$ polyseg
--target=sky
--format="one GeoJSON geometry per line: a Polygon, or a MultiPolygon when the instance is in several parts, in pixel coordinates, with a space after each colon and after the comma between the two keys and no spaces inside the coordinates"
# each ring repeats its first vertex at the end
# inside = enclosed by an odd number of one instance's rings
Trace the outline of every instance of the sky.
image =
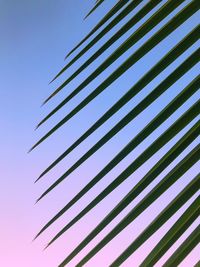
{"type": "MultiPolygon", "coordinates": [[[[49,248],[43,252],[45,246],[59,230],[98,194],[141,153],[150,144],[162,133],[199,98],[199,91],[195,94],[107,175],[75,205],[34,242],[31,241],[44,224],[48,221],[82,188],[159,112],[161,107],[165,106],[188,84],[199,74],[199,66],[195,66],[181,78],[150,106],[83,164],[35,206],[36,199],[86,151],[122,118],[180,64],[197,49],[200,43],[196,43],[150,83],[118,112],[36,184],[34,182],[45,168],[62,153],[112,105],[164,55],[190,32],[198,23],[198,14],[195,14],[130,69],[85,108],[31,153],[27,153],[32,146],[40,138],[92,91],[130,55],[190,1],[185,1],[177,9],[123,55],[69,103],[35,132],[34,129],[38,122],[58,104],[98,66],[113,51],[145,21],[149,18],[152,12],[130,30],[63,90],[45,106],[40,107],[42,102],[93,52],[121,27],[121,22],[95,46],[55,82],[49,85],[50,81],[65,64],[64,57],[89,31],[113,5],[115,1],[107,1],[92,15],[86,20],[82,19],[93,6],[96,1],[67,0],[69,1],[37,0],[0,0],[0,123],[1,127],[0,136],[1,155],[0,168],[1,177],[0,182],[0,267],[56,267],[96,225],[178,140],[197,122],[196,118],[150,159],[136,171],[119,187],[115,190],[49,248]]],[[[191,180],[198,173],[199,163],[197,163],[140,216],[84,266],[106,267],[116,259],[138,235],[173,198],[174,194],[178,194],[191,180]]],[[[200,142],[196,139],[168,168],[159,175],[153,183],[90,243],[68,266],[73,266],[125,216],[174,166],[200,142]]],[[[139,265],[151,249],[197,196],[196,194],[138,250],[121,265],[126,267],[139,265]]],[[[179,245],[192,231],[199,222],[197,219],[155,266],[160,267],[179,245]]],[[[193,251],[179,266],[193,266],[199,259],[199,245],[193,251]]],[[[127,21],[148,1],[143,1],[123,22],[127,21]]],[[[166,2],[162,1],[154,11],[166,2]]]]}

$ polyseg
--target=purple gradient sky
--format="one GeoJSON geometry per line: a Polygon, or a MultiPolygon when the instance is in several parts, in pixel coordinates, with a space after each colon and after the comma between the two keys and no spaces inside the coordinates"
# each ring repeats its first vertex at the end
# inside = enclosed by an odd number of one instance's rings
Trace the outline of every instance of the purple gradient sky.
{"type": "MultiPolygon", "coordinates": [[[[32,131],[36,124],[61,101],[68,91],[72,91],[107,55],[149,17],[147,16],[106,52],[73,82],[44,107],[40,108],[42,102],[80,63],[76,64],[50,87],[48,83],[61,68],[64,64],[63,59],[66,54],[112,6],[113,1],[108,1],[92,16],[87,20],[83,22],[83,17],[93,5],[95,1],[68,0],[68,1],[39,0],[29,1],[0,0],[0,97],[1,101],[0,110],[0,123],[1,127],[0,136],[1,154],[0,169],[1,173],[0,186],[0,266],[7,267],[54,267],[64,259],[67,255],[87,234],[143,176],[152,166],[197,120],[195,120],[132,175],[127,180],[92,211],[73,227],[45,252],[41,250],[55,234],[83,207],[98,193],[107,185],[140,153],[190,106],[198,98],[199,94],[193,96],[159,128],[131,153],[94,188],[66,214],[49,229],[37,240],[32,243],[32,239],[41,227],[54,215],[122,148],[159,112],[160,106],[164,106],[172,100],[198,73],[198,66],[194,67],[148,108],[99,151],[88,160],[65,181],[54,190],[38,204],[34,206],[35,201],[41,193],[105,133],[163,79],[191,54],[198,47],[199,43],[195,44],[142,91],[95,133],[82,144],[37,184],[32,184],[40,173],[75,140],[120,97],[171,48],[177,43],[194,27],[199,23],[197,13],[193,16],[139,62],[87,107],[52,136],[30,155],[27,154],[28,149],[84,97],[96,87],[113,70],[175,14],[190,1],[186,1],[160,24],[103,73],[100,77],[94,81],[66,107],[61,110],[36,132],[32,131]]],[[[162,209],[167,205],[168,201],[173,199],[173,193],[178,192],[197,174],[200,164],[196,164],[156,202],[90,261],[86,266],[93,267],[101,267],[108,266],[133,240],[162,209]]],[[[123,266],[138,266],[154,245],[171,225],[184,211],[197,195],[196,195],[135,253],[125,262],[123,266]]],[[[200,141],[196,139],[181,156],[166,169],[147,190],[146,190],[126,209],[85,249],[67,266],[74,266],[121,218],[170,170],[200,141]]],[[[199,245],[186,259],[180,266],[193,266],[199,259],[199,245]]],[[[161,266],[164,261],[189,234],[198,222],[196,221],[156,266],[161,266]]],[[[126,21],[148,1],[144,1],[131,15],[127,16],[126,21]]],[[[114,33],[122,24],[118,24],[110,33],[114,33]]],[[[99,44],[110,38],[108,34],[99,44]]],[[[99,46],[95,46],[91,51],[95,51],[99,46]]]]}

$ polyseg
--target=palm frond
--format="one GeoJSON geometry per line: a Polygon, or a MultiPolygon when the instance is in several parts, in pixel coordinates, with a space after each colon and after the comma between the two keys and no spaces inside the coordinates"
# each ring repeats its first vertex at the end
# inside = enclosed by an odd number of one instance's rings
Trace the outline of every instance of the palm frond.
{"type": "MultiPolygon", "coordinates": [[[[108,88],[132,67],[133,73],[133,86],[73,143],[41,173],[36,182],[49,172],[76,148],[130,101],[141,92],[145,93],[144,97],[89,149],[68,169],[39,197],[37,201],[41,200],[130,123],[137,118],[154,104],[166,93],[172,94],[177,82],[185,77],[192,69],[196,68],[199,61],[200,49],[193,48],[200,36],[200,26],[192,27],[188,34],[161,57],[158,62],[152,64],[150,70],[142,73],[141,78],[135,81],[134,69],[137,62],[144,58],[151,50],[156,49],[159,44],[166,39],[196,13],[200,6],[197,0],[186,1],[182,0],[161,2],[161,0],[149,1],[135,0],[137,1],[121,0],[116,2],[111,9],[89,33],[89,34],[68,53],[67,57],[76,51],[87,41],[87,42],[56,76],[52,81],[56,79],[78,61],[104,38],[110,36],[93,54],[89,55],[69,77],[45,100],[45,104],[65,87],[96,60],[122,37],[124,41],[70,93],[48,114],[41,121],[37,127],[42,125],[72,100],[92,82],[98,78],[103,72],[108,71],[108,76],[100,81],[99,85],[52,128],[30,149],[33,150],[59,129],[108,88]],[[171,71],[147,93],[146,87],[175,62],[176,67],[171,71]],[[129,58],[123,60],[113,71],[109,73],[108,68],[132,48],[129,58]],[[122,24],[114,34],[110,33],[118,23],[122,24]],[[128,37],[124,36],[134,27],[137,28],[128,37]],[[136,50],[135,47],[144,37],[145,41],[136,50]],[[124,19],[132,12],[130,18],[124,23],[124,19]],[[140,26],[136,24],[144,21],[140,26]],[[152,32],[151,37],[146,37],[152,32]]],[[[151,185],[151,190],[135,205],[131,209],[111,231],[84,256],[76,266],[83,266],[121,232],[155,202],[159,202],[160,197],[179,182],[184,174],[187,177],[187,173],[200,160],[200,145],[195,143],[200,133],[200,122],[198,118],[200,111],[200,100],[190,101],[200,88],[200,75],[196,75],[182,85],[181,90],[166,104],[159,108],[155,115],[112,159],[54,216],[46,223],[36,236],[37,238],[95,186],[157,129],[167,124],[166,122],[174,113],[178,114],[173,123],[168,125],[165,130],[129,163],[112,181],[72,218],[62,228],[49,242],[47,247],[52,244],[89,212],[93,209],[132,175],[134,180],[134,172],[144,166],[146,162],[157,155],[171,141],[171,146],[137,183],[130,190],[98,224],[69,254],[59,266],[63,267],[75,257],[109,224],[127,207],[151,185]],[[156,178],[173,163],[173,168],[165,173],[161,180],[154,186],[156,178]],[[184,157],[177,162],[177,158],[184,152],[184,157]],[[184,106],[184,110],[180,115],[178,110],[184,106]],[[188,147],[195,144],[192,150],[188,147]]],[[[187,203],[200,188],[200,174],[188,177],[186,185],[180,193],[174,193],[172,200],[165,205],[161,203],[162,210],[143,230],[110,266],[120,266],[125,261],[187,203]]],[[[183,234],[189,227],[195,223],[200,211],[200,198],[196,197],[182,213],[151,251],[142,261],[141,266],[154,266],[183,234]]],[[[198,226],[167,260],[163,266],[177,266],[190,253],[200,240],[200,229],[198,226]]],[[[86,17],[93,13],[105,0],[99,0],[86,17]]]]}
{"type": "MultiPolygon", "coordinates": [[[[180,12],[155,34],[141,47],[131,56],[115,71],[99,86],[87,97],[75,108],[67,115],[55,126],[44,136],[34,145],[32,149],[39,145],[41,143],[68,121],[82,109],[101,93],[111,84],[131,67],[140,59],[160,42],[165,38],[191,16],[198,10],[198,1],[193,1],[186,7],[180,12]]],[[[91,81],[94,79],[94,72],[92,76],[91,74],[79,87],[74,90],[73,95],[80,91],[82,87],[83,88],[91,81]]],[[[62,100],[64,101],[59,105],[48,115],[38,124],[40,125],[43,123],[63,106],[66,102],[66,100],[62,100]]],[[[70,98],[73,96],[71,94],[70,98]]]]}
{"type": "MultiPolygon", "coordinates": [[[[127,155],[139,144],[154,130],[170,116],[179,106],[191,96],[189,95],[195,92],[195,91],[199,89],[199,78],[190,85],[177,96],[175,100],[171,103],[162,111],[158,114],[156,118],[145,127],[142,132],[137,135],[122,151],[118,153],[112,161],[106,165],[104,169],[85,186],[66,206],[44,227],[40,233],[40,234],[48,227],[65,212],[74,204],[85,194],[98,182],[127,155]]],[[[194,129],[197,134],[199,133],[199,128],[200,124],[198,122],[197,125],[194,129]]]]}
{"type": "MultiPolygon", "coordinates": [[[[198,63],[198,59],[197,55],[199,55],[200,50],[199,48],[199,52],[197,49],[197,53],[193,53],[193,55],[191,56],[179,67],[159,85],[150,94],[125,116],[122,120],[118,122],[116,126],[113,128],[102,138],[85,154],[66,172],[46,191],[44,193],[40,199],[43,197],[67,177],[87,159],[95,152],[100,148],[108,141],[117,133],[139,114],[149,105],[165,91],[179,78],[184,74],[193,66],[198,63]]],[[[193,85],[196,89],[199,89],[200,80],[198,77],[194,83],[194,85],[192,82],[192,87],[193,85]]]]}
{"type": "MultiPolygon", "coordinates": [[[[192,195],[198,191],[200,187],[200,175],[197,175],[189,185],[184,189],[181,192],[163,211],[150,225],[127,249],[111,266],[113,267],[116,266],[120,266],[119,264],[123,263],[135,250],[138,246],[139,245],[144,242],[143,239],[147,239],[149,235],[153,233],[168,219],[186,202],[192,197],[192,195]],[[147,235],[147,237],[144,236],[147,235]]],[[[172,262],[171,263],[167,263],[163,266],[176,266],[176,264],[180,263],[186,254],[184,255],[177,255],[178,253],[182,254],[185,249],[186,246],[189,250],[188,252],[199,242],[200,238],[200,226],[198,226],[193,233],[181,246],[175,254],[173,258],[174,259],[168,259],[172,262]],[[170,265],[173,261],[175,265],[170,265]]]]}
{"type": "Polygon", "coordinates": [[[181,263],[184,258],[190,253],[195,246],[199,244],[200,240],[200,226],[197,226],[195,230],[192,233],[184,242],[175,252],[163,266],[164,267],[176,266],[181,263]]]}
{"type": "MultiPolygon", "coordinates": [[[[98,225],[79,245],[68,257],[69,261],[74,257],[101,231],[124,209],[151,183],[152,183],[155,178],[178,156],[198,135],[200,131],[200,123],[198,123],[192,127],[178,143],[160,160],[157,163],[140,181],[119,203],[98,225]]],[[[53,243],[62,233],[63,235],[65,228],[64,230],[58,234],[49,244],[53,243]]]]}
{"type": "MultiPolygon", "coordinates": [[[[177,210],[199,190],[200,186],[200,175],[197,175],[178,195],[173,201],[169,203],[167,207],[161,212],[147,228],[144,232],[142,232],[139,236],[126,250],[111,266],[118,266],[122,263],[142,244],[172,216],[177,210]]],[[[161,190],[165,190],[164,183],[168,180],[169,174],[165,179],[153,189],[135,208],[133,208],[123,220],[115,226],[111,232],[87,254],[76,266],[82,266],[102,248],[111,240],[118,234],[137,217],[140,209],[143,210],[145,206],[150,201],[152,196],[152,202],[157,193],[162,186],[161,190]],[[155,195],[153,194],[155,191],[155,195]]],[[[199,148],[194,150],[192,154],[184,160],[188,159],[187,164],[190,164],[190,156],[191,156],[197,159],[194,162],[198,159],[199,148]]],[[[187,168],[184,163],[177,166],[173,172],[184,173],[184,171],[180,166],[187,168]]],[[[60,267],[66,265],[68,261],[65,261],[59,265],[60,267]]],[[[175,173],[173,177],[176,178],[176,173],[175,173]]],[[[178,178],[180,177],[178,174],[178,178]]]]}
{"type": "Polygon", "coordinates": [[[70,153],[74,149],[97,129],[113,115],[128,102],[136,95],[150,82],[160,73],[172,63],[191,46],[197,41],[200,35],[200,27],[198,26],[189,34],[176,46],[153,67],[126,93],[123,97],[104,114],[97,122],[93,125],[74,143],[61,155],[57,159],[39,176],[38,180],[43,176],[70,153]]]}
{"type": "MultiPolygon", "coordinates": [[[[198,5],[194,3],[191,3],[181,11],[172,19],[155,34],[141,47],[129,58],[114,72],[98,87],[84,100],[67,116],[50,131],[52,133],[59,128],[71,118],[97,96],[101,93],[111,84],[117,79],[126,71],[136,63],[136,62],[165,38],[194,13],[194,9],[198,10],[198,5]]],[[[52,116],[75,96],[80,92],[92,81],[96,78],[108,67],[130,48],[138,41],[149,31],[153,29],[153,28],[176,8],[183,0],[177,1],[169,1],[162,7],[144,24],[115,51],[90,75],[66,98],[51,112],[38,124],[38,127],[44,123],[48,119],[52,116]]]]}
{"type": "Polygon", "coordinates": [[[89,12],[85,17],[86,18],[96,10],[105,0],[98,0],[100,1],[97,0],[95,5],[89,12]]]}
{"type": "MultiPolygon", "coordinates": [[[[131,21],[131,25],[130,27],[130,22],[124,25],[121,30],[116,33],[112,38],[112,40],[107,40],[109,41],[105,43],[101,49],[100,49],[91,57],[69,78],[64,83],[64,84],[59,87],[45,102],[46,103],[51,97],[55,95],[65,86],[72,80],[82,71],[87,67],[96,59],[111,45],[121,36],[137,23],[145,14],[145,12],[138,12],[133,18],[131,21]]],[[[92,47],[120,21],[139,5],[141,1],[142,0],[138,1],[133,1],[113,20],[94,38],[90,41],[88,45],[83,48],[76,56],[73,60],[72,60],[57,74],[53,80],[57,78],[73,64],[82,56],[92,47]]],[[[151,6],[155,7],[157,5],[156,1],[153,3],[151,2],[145,6],[150,7],[149,11],[151,10],[151,6]]]]}
{"type": "Polygon", "coordinates": [[[154,248],[145,260],[141,263],[141,267],[149,266],[153,266],[161,257],[178,239],[188,228],[198,217],[200,213],[200,197],[197,197],[193,202],[183,214],[165,235],[154,248]]]}
{"type": "MultiPolygon", "coordinates": [[[[127,3],[130,1],[128,0],[122,0],[124,1],[119,1],[104,17],[92,30],[77,46],[68,53],[66,57],[68,57],[70,55],[86,41],[91,36],[111,18],[127,3]]],[[[103,3],[104,0],[100,1],[98,1],[98,2],[90,12],[86,16],[86,17],[94,11],[95,11],[98,6],[103,3]]]]}
{"type": "MultiPolygon", "coordinates": [[[[141,166],[165,144],[166,143],[174,136],[171,134],[176,134],[181,129],[176,126],[180,124],[180,121],[176,123],[170,128],[162,135],[151,145],[135,160],[134,160],[132,164],[126,169],[107,187],[89,204],[71,221],[63,228],[65,229],[61,231],[62,233],[67,230],[85,215],[101,201],[109,194],[115,189],[123,182],[135,171],[141,166]],[[163,145],[163,138],[165,142],[163,145]]],[[[87,189],[92,186],[91,185],[92,183],[93,187],[103,176],[101,171],[100,174],[95,177],[88,185],[87,189]]],[[[187,113],[181,118],[185,119],[186,116],[190,117],[189,113],[187,113]]],[[[194,112],[191,117],[191,121],[194,117],[193,116],[194,112]]],[[[199,110],[200,105],[196,106],[199,110]]],[[[183,127],[185,126],[184,124],[183,127]]],[[[60,232],[59,235],[60,237],[60,232]]]]}

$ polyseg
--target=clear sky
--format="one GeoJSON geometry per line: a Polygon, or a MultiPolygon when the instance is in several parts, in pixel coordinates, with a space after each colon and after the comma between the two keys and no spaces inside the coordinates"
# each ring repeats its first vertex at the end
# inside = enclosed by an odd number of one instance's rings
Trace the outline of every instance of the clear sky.
{"type": "MultiPolygon", "coordinates": [[[[126,181],[57,241],[46,252],[42,251],[47,242],[98,193],[106,186],[127,166],[158,136],[168,127],[198,99],[199,93],[194,95],[160,127],[129,155],[80,201],[38,239],[32,242],[35,235],[48,220],[54,215],[108,162],[159,112],[160,108],[166,106],[198,73],[198,66],[194,67],[180,79],[154,103],[72,174],[61,184],[39,203],[34,205],[37,198],[66,170],[88,149],[149,92],[166,77],[198,47],[199,43],[195,44],[155,79],[141,92],[56,167],[38,183],[34,185],[34,182],[41,172],[74,141],[134,84],[146,72],[165,54],[198,24],[198,14],[194,15],[162,42],[124,75],[114,83],[75,117],[62,127],[31,154],[26,154],[31,146],[50,129],[114,70],[132,53],[190,1],[186,1],[154,29],[143,38],[94,81],[81,93],[40,128],[34,132],[34,128],[41,119],[47,114],[71,91],[120,44],[148,18],[152,13],[147,16],[103,54],[104,55],[90,66],[44,107],[40,108],[41,102],[89,56],[91,52],[87,53],[80,62],[75,63],[55,84],[47,85],[50,81],[64,65],[64,57],[88,32],[112,6],[115,1],[105,1],[101,8],[85,21],[82,20],[93,5],[95,1],[70,0],[64,1],[42,0],[0,0],[0,141],[1,150],[0,175],[0,266],[7,267],[52,267],[57,266],[87,234],[122,198],[142,177],[197,120],[195,120],[132,175],[126,181]]],[[[196,164],[156,202],[90,261],[86,266],[93,267],[101,267],[108,266],[132,241],[173,198],[173,193],[178,193],[198,172],[199,165],[196,164]]],[[[170,226],[183,212],[196,196],[196,195],[135,253],[125,262],[122,266],[138,266],[151,249],[170,226]]],[[[195,140],[182,155],[166,169],[147,190],[126,209],[86,248],[68,266],[73,266],[142,198],[168,172],[197,144],[199,140],[195,140]]],[[[180,266],[193,266],[198,260],[200,247],[197,247],[180,266]]],[[[156,266],[160,267],[162,263],[189,234],[198,222],[196,221],[184,234],[181,238],[156,266]]],[[[118,29],[123,25],[119,24],[90,51],[94,51],[118,29]]],[[[123,21],[126,21],[148,1],[144,1],[123,21]]],[[[166,0],[162,2],[154,11],[160,7],[166,0]]]]}

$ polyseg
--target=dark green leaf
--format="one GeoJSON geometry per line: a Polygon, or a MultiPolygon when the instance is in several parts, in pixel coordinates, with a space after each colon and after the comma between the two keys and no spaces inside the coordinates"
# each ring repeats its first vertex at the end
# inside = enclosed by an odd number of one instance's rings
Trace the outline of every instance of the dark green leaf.
{"type": "Polygon", "coordinates": [[[70,51],[66,57],[68,57],[70,55],[79,47],[91,36],[102,26],[114,15],[127,3],[128,3],[129,0],[125,0],[118,2],[104,17],[92,30],[76,47],[70,51]]]}
{"type": "MultiPolygon", "coordinates": [[[[184,137],[182,137],[178,143],[174,145],[172,149],[156,163],[156,164],[133,188],[119,203],[95,228],[78,246],[68,257],[69,261],[78,254],[91,240],[111,222],[114,218],[134,200],[150,183],[154,181],[159,174],[192,142],[200,133],[200,124],[199,122],[194,126],[186,133],[184,137]]],[[[64,228],[62,232],[61,230],[49,244],[53,243],[58,237],[66,231],[64,228]]],[[[54,218],[54,222],[58,218],[54,218]]],[[[50,225],[46,225],[46,229],[47,227],[50,225]]],[[[43,227],[43,231],[45,230],[43,227]]]]}
{"type": "Polygon", "coordinates": [[[42,142],[52,134],[70,119],[89,103],[91,101],[96,97],[121,75],[138,61],[142,57],[147,53],[167,36],[177,28],[198,10],[198,1],[194,0],[177,15],[172,19],[158,32],[154,35],[140,48],[131,56],[113,73],[94,91],[87,97],[73,110],[66,116],[55,126],[44,136],[34,145],[32,149],[39,145],[42,142]]]}
{"type": "MultiPolygon", "coordinates": [[[[40,199],[46,195],[49,192],[57,185],[61,182],[67,177],[86,160],[92,155],[107,142],[116,134],[122,129],[139,114],[164,92],[179,78],[193,66],[198,62],[198,58],[196,53],[194,52],[192,56],[191,56],[182,64],[170,75],[159,85],[148,95],[120,121],[103,137],[87,152],[68,170],[42,195],[40,199]]],[[[199,85],[200,79],[198,78],[188,87],[192,86],[194,89],[195,92],[198,88],[199,90],[199,85]]],[[[132,149],[127,151],[130,153],[132,149]]]]}
{"type": "MultiPolygon", "coordinates": [[[[183,129],[188,122],[194,118],[192,114],[191,119],[190,116],[191,110],[189,110],[176,122],[167,130],[155,141],[128,167],[98,196],[80,213],[66,226],[64,228],[56,237],[56,238],[68,229],[88,212],[104,198],[125,180],[147,160],[155,153],[175,135],[182,129],[183,129]]],[[[88,191],[107,173],[107,169],[109,165],[111,165],[113,161],[110,162],[98,175],[94,177],[91,181],[69,204],[65,207],[46,225],[42,229],[37,236],[38,236],[57,219],[79,199],[88,191]]],[[[115,158],[122,156],[119,154],[126,154],[126,150],[131,150],[135,140],[137,140],[137,135],[130,143],[130,144],[121,151],[115,158]]],[[[196,108],[196,113],[197,112],[199,105],[196,108]]],[[[199,124],[197,131],[199,134],[199,124]]],[[[143,186],[139,188],[144,189],[143,186]]],[[[145,176],[144,181],[147,179],[145,176]]],[[[144,133],[145,131],[147,129],[144,129],[144,133]]]]}
{"type": "Polygon", "coordinates": [[[164,267],[169,267],[178,266],[183,260],[192,250],[195,246],[199,244],[200,240],[200,225],[198,225],[195,229],[176,251],[175,252],[163,266],[164,267]]]}
{"type": "Polygon", "coordinates": [[[96,1],[96,4],[91,10],[85,17],[86,18],[94,12],[105,0],[98,0],[100,1],[96,1]]]}
{"type": "Polygon", "coordinates": [[[141,264],[140,267],[154,266],[160,259],[164,254],[178,239],[190,226],[198,217],[200,214],[200,197],[197,197],[193,202],[183,214],[175,223],[159,242],[154,248],[151,252],[141,264]]]}
{"type": "Polygon", "coordinates": [[[185,38],[165,56],[140,79],[128,92],[101,117],[96,123],[91,126],[88,130],[59,157],[39,176],[38,180],[49,171],[65,157],[91,134],[97,129],[114,114],[139,92],[160,73],[172,62],[179,56],[190,46],[199,38],[200,28],[199,26],[196,28],[185,38]]]}
{"type": "MultiPolygon", "coordinates": [[[[186,172],[192,165],[190,159],[195,163],[199,158],[199,147],[194,150],[182,161],[152,190],[143,198],[140,203],[128,213],[126,217],[119,222],[108,235],[105,236],[80,262],[76,265],[77,267],[82,266],[90,259],[101,249],[117,235],[136,218],[137,218],[139,214],[145,210],[150,204],[154,202],[156,198],[166,191],[168,187],[172,184],[186,172]],[[173,178],[172,180],[168,177],[171,177],[171,173],[173,178]],[[165,184],[167,187],[166,189],[165,184]]],[[[174,200],[170,202],[167,206],[154,220],[125,251],[124,253],[120,255],[116,261],[110,266],[114,267],[119,266],[140,246],[153,234],[182,206],[199,190],[200,186],[200,175],[197,175],[178,195],[174,200]]],[[[63,262],[60,266],[65,266],[67,262],[63,262]]]]}
{"type": "MultiPolygon", "coordinates": [[[[66,80],[64,84],[57,89],[45,102],[46,103],[50,98],[56,94],[73,79],[90,64],[98,57],[111,45],[117,40],[126,32],[136,23],[146,14],[154,7],[159,3],[156,2],[161,2],[157,0],[152,2],[147,3],[144,8],[140,11],[127,23],[112,37],[104,44],[102,48],[98,49],[98,51],[92,56],[80,67],[79,67],[77,71],[66,80]]],[[[57,78],[74,63],[84,54],[95,44],[111,29],[122,19],[132,11],[141,1],[133,1],[110,23],[93,39],[89,43],[86,47],[79,52],[77,56],[68,63],[55,77],[52,81],[53,81],[57,78]]]]}
{"type": "MultiPolygon", "coordinates": [[[[160,22],[170,14],[177,6],[181,4],[185,0],[179,0],[175,1],[169,0],[166,4],[159,9],[154,15],[134,33],[118,48],[89,76],[66,98],[51,112],[38,124],[38,128],[42,124],[66,104],[75,96],[81,91],[92,81],[97,77],[108,67],[137,42],[147,33],[155,27],[160,22]]],[[[139,49],[139,50],[147,45],[147,52],[151,50],[158,43],[156,38],[152,44],[149,48],[149,42],[152,38],[154,39],[156,35],[163,31],[165,32],[167,25],[171,23],[169,22],[139,49]]],[[[137,61],[142,57],[140,55],[136,61],[132,60],[131,65],[128,64],[127,68],[123,68],[121,73],[116,75],[115,72],[109,77],[113,76],[114,80],[112,82],[118,78],[121,75],[137,61]]],[[[60,88],[62,89],[63,86],[65,86],[65,82],[60,88]]],[[[180,16],[176,15],[174,19],[180,16]]],[[[111,84],[110,81],[107,86],[111,84]]],[[[137,54],[138,49],[135,53],[137,54]]],[[[172,18],[171,22],[174,20],[172,18]]],[[[144,54],[141,55],[144,56],[144,54]]],[[[189,4],[188,7],[189,9],[189,4]]],[[[133,57],[134,53],[132,56],[133,57]]]]}

